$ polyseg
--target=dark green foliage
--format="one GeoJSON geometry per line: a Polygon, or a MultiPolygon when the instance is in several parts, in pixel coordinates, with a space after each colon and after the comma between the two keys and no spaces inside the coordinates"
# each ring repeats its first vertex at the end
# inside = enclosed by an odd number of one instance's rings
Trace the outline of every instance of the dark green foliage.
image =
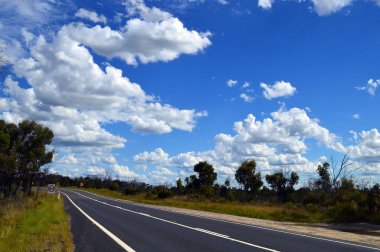
{"type": "Polygon", "coordinates": [[[331,192],[332,186],[332,184],[330,172],[330,165],[326,162],[321,165],[318,165],[317,171],[319,176],[315,183],[317,187],[318,188],[322,190],[323,192],[327,193],[331,192]]]}
{"type": "Polygon", "coordinates": [[[247,160],[249,161],[244,161],[236,171],[235,176],[236,181],[241,185],[242,185],[245,192],[246,200],[252,198],[247,196],[249,195],[252,196],[256,195],[258,191],[263,185],[260,172],[256,172],[256,164],[255,160],[247,160]]]}
{"type": "Polygon", "coordinates": [[[206,162],[200,162],[194,166],[194,171],[198,173],[198,177],[199,183],[200,185],[211,186],[213,185],[217,178],[217,174],[214,170],[213,166],[209,164],[206,162]]]}
{"type": "Polygon", "coordinates": [[[168,198],[173,196],[172,190],[171,192],[169,189],[168,189],[164,187],[160,188],[158,191],[157,198],[162,199],[168,198]]]}
{"type": "Polygon", "coordinates": [[[176,187],[177,193],[178,195],[182,195],[184,192],[184,187],[182,183],[182,180],[179,178],[176,182],[176,187]]]}
{"type": "Polygon", "coordinates": [[[48,151],[47,148],[52,142],[54,135],[50,129],[42,126],[33,121],[23,121],[17,125],[0,120],[0,186],[5,197],[9,196],[11,193],[12,184],[15,188],[12,193],[15,195],[21,186],[25,194],[30,195],[33,178],[37,176],[41,171],[41,167],[51,162],[53,158],[54,151],[48,151]]]}
{"type": "Polygon", "coordinates": [[[213,189],[212,187],[217,178],[217,174],[214,170],[213,166],[209,164],[206,162],[200,162],[194,166],[194,171],[198,173],[198,176],[194,175],[189,176],[191,177],[186,177],[185,181],[186,185],[185,189],[185,193],[190,194],[198,193],[209,198],[213,195],[214,195],[213,189]]]}
{"type": "Polygon", "coordinates": [[[271,186],[272,189],[276,191],[279,198],[282,202],[286,202],[289,198],[290,192],[291,194],[294,190],[294,185],[298,184],[299,177],[297,173],[293,172],[289,173],[289,171],[282,170],[271,175],[266,175],[266,179],[267,183],[271,186]]]}
{"type": "Polygon", "coordinates": [[[109,188],[111,191],[115,191],[119,190],[119,184],[117,182],[113,181],[112,181],[109,186],[109,188]]]}

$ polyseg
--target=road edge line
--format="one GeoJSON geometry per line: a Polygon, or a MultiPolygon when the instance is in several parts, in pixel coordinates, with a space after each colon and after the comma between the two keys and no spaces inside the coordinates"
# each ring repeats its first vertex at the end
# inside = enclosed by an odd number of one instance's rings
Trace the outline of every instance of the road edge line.
{"type": "Polygon", "coordinates": [[[78,206],[77,206],[67,194],[63,192],[60,192],[65,195],[72,204],[88,219],[113,240],[120,246],[125,250],[129,252],[137,252],[125,243],[119,238],[103,226],[91,217],[78,206]]]}
{"type": "MultiPolygon", "coordinates": [[[[260,229],[293,235],[313,239],[327,241],[329,242],[342,244],[355,247],[359,247],[373,250],[380,251],[380,248],[374,247],[370,245],[357,243],[353,243],[349,241],[342,240],[331,238],[327,238],[305,234],[282,230],[281,229],[271,228],[261,226],[253,224],[249,224],[238,222],[209,217],[194,214],[186,213],[179,212],[167,209],[155,208],[154,206],[160,207],[160,205],[154,205],[150,206],[149,204],[114,198],[105,196],[90,192],[83,190],[71,189],[69,190],[85,192],[100,197],[118,202],[122,203],[133,204],[146,208],[159,210],[178,214],[196,217],[216,221],[239,225],[260,229]]],[[[201,209],[197,211],[202,211],[201,209]]],[[[179,208],[181,207],[176,207],[179,208]]],[[[193,209],[188,209],[191,210],[193,209]]]]}

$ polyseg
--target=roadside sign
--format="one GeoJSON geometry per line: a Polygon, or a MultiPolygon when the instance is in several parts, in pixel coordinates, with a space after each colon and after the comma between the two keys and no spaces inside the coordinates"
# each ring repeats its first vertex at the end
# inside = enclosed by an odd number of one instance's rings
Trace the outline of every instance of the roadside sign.
{"type": "Polygon", "coordinates": [[[80,187],[83,187],[83,182],[80,182],[80,187]]]}
{"type": "Polygon", "coordinates": [[[48,184],[48,192],[52,194],[56,192],[56,185],[54,184],[48,184]]]}

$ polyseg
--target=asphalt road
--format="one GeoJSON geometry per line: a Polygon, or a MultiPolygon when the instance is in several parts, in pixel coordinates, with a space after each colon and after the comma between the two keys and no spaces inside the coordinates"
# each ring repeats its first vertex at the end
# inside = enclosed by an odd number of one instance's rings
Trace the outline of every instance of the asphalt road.
{"type": "Polygon", "coordinates": [[[81,191],[69,190],[61,190],[65,196],[65,210],[70,214],[74,243],[78,252],[91,251],[156,251],[205,251],[209,252],[214,251],[303,251],[311,252],[316,251],[340,251],[344,252],[367,251],[380,251],[380,250],[363,245],[308,236],[248,225],[234,223],[177,213],[151,208],[128,202],[120,201],[81,191]]]}

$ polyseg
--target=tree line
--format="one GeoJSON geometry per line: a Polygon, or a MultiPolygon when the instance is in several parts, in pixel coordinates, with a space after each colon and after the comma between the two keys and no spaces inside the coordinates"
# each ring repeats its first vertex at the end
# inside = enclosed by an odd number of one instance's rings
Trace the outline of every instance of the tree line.
{"type": "Polygon", "coordinates": [[[380,184],[370,185],[360,184],[352,178],[352,172],[363,167],[350,160],[348,153],[338,162],[331,160],[317,166],[315,172],[316,178],[309,179],[308,183],[296,189],[295,187],[299,182],[300,178],[298,174],[286,167],[264,176],[258,171],[255,160],[245,160],[236,170],[234,176],[237,186],[231,185],[231,181],[227,179],[222,183],[217,183],[218,175],[213,166],[204,160],[194,165],[194,173],[183,180],[178,178],[174,185],[152,185],[134,180],[128,181],[113,179],[110,175],[102,176],[71,177],[48,173],[46,167],[52,161],[54,152],[50,146],[54,136],[51,130],[32,121],[23,121],[18,124],[7,123],[0,119],[0,197],[10,197],[21,192],[25,195],[30,195],[32,186],[45,186],[51,183],[55,183],[62,187],[79,187],[82,183],[85,188],[105,188],[115,191],[119,191],[127,195],[143,194],[147,199],[162,199],[174,197],[186,200],[204,201],[247,202],[277,204],[290,204],[304,208],[310,211],[319,211],[327,213],[331,221],[368,221],[380,224],[380,184]]]}
{"type": "Polygon", "coordinates": [[[372,186],[360,185],[347,175],[356,168],[347,165],[350,158],[346,154],[339,164],[330,163],[326,162],[316,167],[316,178],[309,180],[307,184],[296,189],[295,187],[299,182],[299,175],[295,172],[285,168],[276,171],[263,177],[257,170],[255,159],[245,161],[236,169],[235,178],[238,186],[232,186],[230,180],[226,179],[223,184],[216,183],[218,175],[213,166],[205,161],[197,163],[194,167],[194,174],[184,179],[177,179],[175,185],[152,185],[134,180],[130,181],[125,181],[114,179],[109,175],[101,177],[97,176],[90,176],[73,178],[56,174],[49,174],[41,178],[40,184],[45,185],[52,183],[56,183],[63,187],[78,187],[82,183],[85,188],[95,188],[99,189],[106,188],[113,191],[118,191],[128,195],[143,195],[147,199],[163,199],[170,198],[195,201],[249,202],[264,204],[290,204],[295,207],[302,207],[311,212],[323,212],[328,217],[328,221],[341,222],[358,222],[363,221],[375,223],[380,223],[380,185],[376,184],[372,186]]]}

